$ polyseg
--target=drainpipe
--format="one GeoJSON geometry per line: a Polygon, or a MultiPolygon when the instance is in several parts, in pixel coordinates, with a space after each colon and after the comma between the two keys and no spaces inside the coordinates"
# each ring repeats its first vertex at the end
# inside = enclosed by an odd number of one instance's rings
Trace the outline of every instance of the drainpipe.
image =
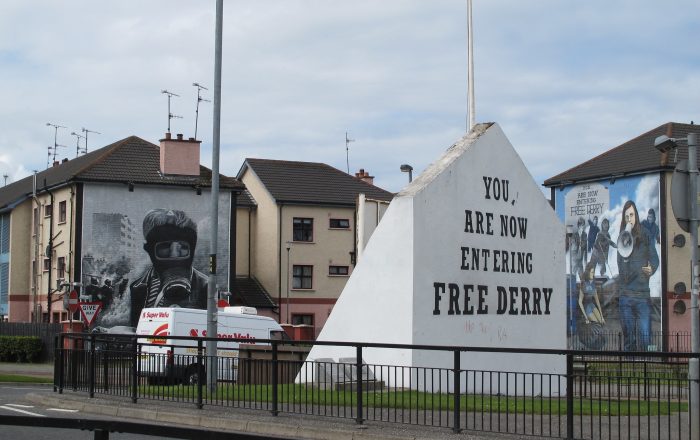
{"type": "Polygon", "coordinates": [[[278,322],[281,322],[281,314],[282,292],[281,287],[282,269],[281,265],[282,257],[282,215],[283,203],[279,203],[279,208],[278,231],[278,313],[278,322]]]}
{"type": "Polygon", "coordinates": [[[46,184],[46,179],[44,179],[44,191],[48,192],[50,199],[50,206],[51,208],[49,216],[49,234],[48,245],[46,249],[47,256],[49,260],[48,282],[47,291],[47,322],[51,323],[52,311],[52,267],[53,245],[53,223],[54,201],[53,193],[49,190],[46,184]]]}

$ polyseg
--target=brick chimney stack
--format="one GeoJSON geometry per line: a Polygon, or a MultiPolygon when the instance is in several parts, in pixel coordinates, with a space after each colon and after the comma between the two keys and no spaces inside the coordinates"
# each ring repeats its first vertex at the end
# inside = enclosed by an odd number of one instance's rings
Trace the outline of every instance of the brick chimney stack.
{"type": "Polygon", "coordinates": [[[160,139],[160,169],[162,174],[200,176],[200,146],[201,142],[191,138],[185,141],[182,134],[177,134],[176,139],[172,139],[171,133],[167,132],[164,139],[160,139]]]}
{"type": "Polygon", "coordinates": [[[373,183],[374,176],[370,176],[364,169],[361,169],[354,175],[358,178],[370,184],[374,184],[373,183]]]}

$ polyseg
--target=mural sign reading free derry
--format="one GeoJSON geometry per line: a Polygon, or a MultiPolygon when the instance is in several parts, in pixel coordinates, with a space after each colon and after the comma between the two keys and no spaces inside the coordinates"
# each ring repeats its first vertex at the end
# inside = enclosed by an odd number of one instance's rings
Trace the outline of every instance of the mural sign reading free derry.
{"type": "MultiPolygon", "coordinates": [[[[564,227],[499,126],[481,123],[451,147],[416,179],[397,194],[368,243],[363,255],[336,304],[318,339],[328,341],[351,341],[477,347],[566,349],[566,298],[564,248],[564,227]]],[[[562,356],[473,352],[461,354],[461,368],[470,370],[562,373],[566,369],[562,356]]],[[[377,349],[363,349],[363,361],[368,364],[453,368],[453,355],[449,352],[377,349]]],[[[307,359],[339,359],[355,356],[352,348],[316,345],[307,359]]],[[[519,393],[550,395],[549,385],[521,389],[519,393]]],[[[516,392],[503,378],[502,392],[516,392]]],[[[560,383],[550,385],[554,392],[561,392],[560,383]]],[[[303,370],[298,379],[314,376],[303,370]]],[[[463,382],[462,389],[474,386],[463,382]]]]}

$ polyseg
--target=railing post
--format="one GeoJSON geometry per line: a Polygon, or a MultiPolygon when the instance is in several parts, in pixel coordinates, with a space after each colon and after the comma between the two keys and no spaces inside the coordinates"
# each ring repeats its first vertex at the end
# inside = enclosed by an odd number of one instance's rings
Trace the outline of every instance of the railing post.
{"type": "Polygon", "coordinates": [[[54,350],[54,359],[55,361],[53,369],[54,374],[53,387],[54,392],[58,391],[59,394],[63,393],[63,334],[57,334],[56,337],[56,347],[54,350]]]}
{"type": "Polygon", "coordinates": [[[454,375],[453,406],[453,415],[454,421],[453,432],[457,433],[461,433],[461,425],[460,414],[461,410],[460,406],[461,388],[461,377],[460,354],[460,350],[455,350],[453,354],[454,358],[453,375],[454,375]]]}
{"type": "Polygon", "coordinates": [[[356,412],[357,410],[356,419],[356,424],[363,424],[363,388],[362,365],[362,346],[358,345],[356,348],[356,393],[357,397],[356,412]]]}
{"type": "Polygon", "coordinates": [[[109,389],[109,352],[110,354],[109,346],[109,342],[105,342],[105,350],[102,351],[103,365],[103,388],[106,393],[109,389]]]}
{"type": "Polygon", "coordinates": [[[53,391],[56,392],[58,388],[58,368],[59,356],[58,349],[59,339],[59,335],[55,335],[54,340],[54,370],[53,387],[53,391]]]}
{"type": "Polygon", "coordinates": [[[139,377],[138,373],[139,361],[139,349],[138,340],[135,336],[133,339],[132,346],[133,355],[132,362],[132,403],[136,403],[138,396],[138,385],[139,377]]]}
{"type": "Polygon", "coordinates": [[[197,408],[202,410],[203,406],[203,382],[205,379],[204,365],[203,348],[203,343],[202,339],[198,339],[197,344],[197,370],[198,368],[197,377],[197,408]]]}
{"type": "Polygon", "coordinates": [[[273,416],[277,416],[279,412],[278,409],[278,345],[277,341],[272,341],[272,375],[271,379],[272,383],[272,408],[271,412],[273,416]]]}
{"type": "Polygon", "coordinates": [[[64,380],[64,376],[65,354],[65,347],[64,349],[65,341],[65,337],[62,332],[59,336],[59,354],[58,377],[58,390],[59,394],[63,394],[64,380]]]}
{"type": "Polygon", "coordinates": [[[567,439],[573,439],[574,437],[574,395],[574,379],[573,356],[571,353],[566,353],[566,419],[567,439]]]}
{"type": "Polygon", "coordinates": [[[94,333],[90,335],[90,346],[88,364],[88,381],[89,397],[94,399],[95,379],[95,355],[96,351],[95,348],[96,336],[94,333]]]}

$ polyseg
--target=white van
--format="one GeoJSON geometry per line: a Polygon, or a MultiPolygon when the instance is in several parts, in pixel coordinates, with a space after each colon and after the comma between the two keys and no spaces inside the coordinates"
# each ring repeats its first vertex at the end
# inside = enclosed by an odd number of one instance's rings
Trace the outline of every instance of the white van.
{"type": "MultiPolygon", "coordinates": [[[[197,341],[169,339],[168,336],[207,337],[207,311],[202,309],[172,308],[144,308],[141,312],[136,332],[136,336],[148,336],[137,340],[141,347],[139,367],[139,374],[148,378],[150,383],[164,380],[192,384],[197,383],[199,369],[197,361],[197,341]]],[[[280,325],[271,318],[257,315],[257,309],[250,307],[227,307],[217,313],[218,323],[217,336],[222,339],[231,338],[246,339],[245,344],[255,344],[257,339],[286,339],[286,334],[280,325]]],[[[237,376],[237,359],[240,342],[219,340],[217,344],[217,375],[219,380],[235,381],[237,376]]]]}

